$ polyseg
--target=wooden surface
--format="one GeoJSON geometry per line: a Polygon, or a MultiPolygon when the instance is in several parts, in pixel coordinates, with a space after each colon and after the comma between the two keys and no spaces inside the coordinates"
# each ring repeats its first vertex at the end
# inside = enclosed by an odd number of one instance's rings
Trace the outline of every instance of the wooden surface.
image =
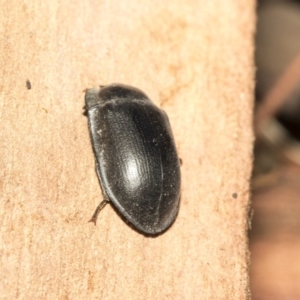
{"type": "Polygon", "coordinates": [[[0,299],[248,299],[248,288],[247,208],[249,199],[249,180],[252,162],[253,55],[253,41],[255,14],[253,0],[229,1],[140,1],[7,1],[1,1],[0,19],[1,71],[0,93],[1,140],[0,147],[0,231],[0,299]],[[94,160],[88,132],[87,119],[82,115],[84,88],[118,82],[136,86],[146,92],[153,101],[168,113],[182,161],[182,195],[180,212],[174,225],[165,233],[155,238],[147,238],[128,227],[108,204],[101,213],[96,227],[88,221],[102,197],[94,168],[94,160]],[[32,84],[30,91],[26,86],[27,78],[32,84]]]}

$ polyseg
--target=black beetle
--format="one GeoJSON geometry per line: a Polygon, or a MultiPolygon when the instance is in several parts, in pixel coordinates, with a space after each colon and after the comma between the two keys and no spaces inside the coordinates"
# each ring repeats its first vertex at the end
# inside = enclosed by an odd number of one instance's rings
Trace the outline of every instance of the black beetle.
{"type": "Polygon", "coordinates": [[[111,201],[119,213],[140,232],[152,235],[159,234],[168,228],[174,221],[178,213],[180,198],[180,164],[177,154],[174,140],[168,118],[165,112],[154,105],[152,101],[139,89],[121,84],[112,84],[95,89],[87,89],[85,96],[85,107],[88,118],[90,135],[96,160],[96,169],[104,197],[104,199],[97,208],[91,220],[95,223],[99,212],[106,203],[111,201]]]}

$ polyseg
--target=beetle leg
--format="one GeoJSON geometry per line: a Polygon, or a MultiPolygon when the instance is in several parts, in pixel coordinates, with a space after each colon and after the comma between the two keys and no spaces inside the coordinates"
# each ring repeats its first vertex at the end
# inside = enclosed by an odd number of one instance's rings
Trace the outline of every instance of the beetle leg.
{"type": "Polygon", "coordinates": [[[98,206],[95,211],[90,221],[88,222],[92,222],[96,225],[97,218],[99,213],[102,209],[109,201],[106,200],[108,199],[104,199],[98,206]]]}

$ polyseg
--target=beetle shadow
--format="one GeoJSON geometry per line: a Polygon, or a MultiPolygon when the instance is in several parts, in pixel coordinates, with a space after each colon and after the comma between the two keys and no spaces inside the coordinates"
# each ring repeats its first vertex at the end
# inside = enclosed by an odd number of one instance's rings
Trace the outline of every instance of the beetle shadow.
{"type": "Polygon", "coordinates": [[[86,118],[87,116],[87,108],[85,104],[82,108],[83,109],[82,116],[83,114],[86,118]]]}

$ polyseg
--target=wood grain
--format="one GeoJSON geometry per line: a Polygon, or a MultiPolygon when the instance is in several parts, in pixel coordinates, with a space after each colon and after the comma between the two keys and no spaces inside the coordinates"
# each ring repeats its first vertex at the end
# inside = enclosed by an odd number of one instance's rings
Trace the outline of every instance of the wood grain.
{"type": "Polygon", "coordinates": [[[1,73],[0,92],[1,139],[0,148],[0,224],[0,281],[1,299],[249,299],[248,276],[247,215],[249,196],[249,180],[252,166],[253,55],[253,39],[255,19],[254,0],[211,1],[195,0],[166,2],[157,0],[145,2],[132,0],[124,1],[26,1],[6,0],[1,3],[0,17],[1,73]],[[94,159],[88,133],[87,120],[82,114],[84,88],[118,82],[135,86],[146,92],[152,100],[169,114],[182,164],[182,195],[180,212],[176,222],[167,232],[156,238],[148,238],[139,234],[126,225],[109,205],[101,212],[96,227],[88,221],[102,197],[94,168],[94,159]],[[31,81],[31,90],[26,88],[26,79],[31,81]]]}

